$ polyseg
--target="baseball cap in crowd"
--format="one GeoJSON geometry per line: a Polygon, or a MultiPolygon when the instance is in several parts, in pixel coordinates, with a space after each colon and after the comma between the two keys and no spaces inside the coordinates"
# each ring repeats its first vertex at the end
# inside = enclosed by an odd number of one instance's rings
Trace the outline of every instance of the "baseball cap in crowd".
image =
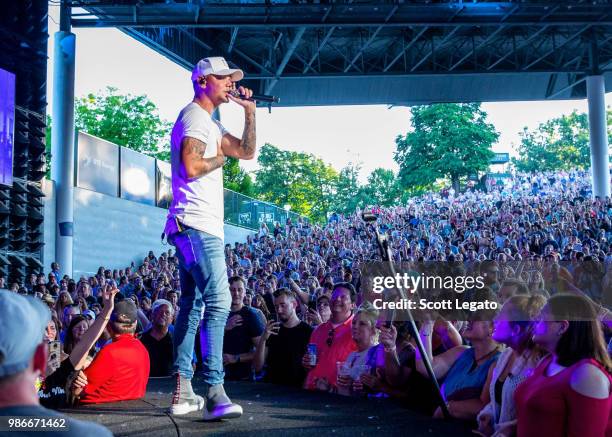
{"type": "Polygon", "coordinates": [[[55,300],[53,296],[51,294],[47,293],[46,293],[42,296],[41,300],[46,303],[49,304],[55,304],[55,300]]]}
{"type": "Polygon", "coordinates": [[[95,312],[89,309],[82,312],[83,315],[90,318],[91,320],[95,320],[96,318],[95,312]]]}
{"type": "Polygon", "coordinates": [[[137,307],[132,299],[124,299],[119,301],[114,304],[114,308],[110,320],[116,322],[129,324],[133,323],[137,321],[137,307]]]}
{"type": "Polygon", "coordinates": [[[196,81],[199,77],[206,76],[211,74],[225,76],[230,76],[234,82],[241,80],[244,76],[243,70],[235,69],[230,68],[226,60],[222,57],[210,57],[199,60],[192,72],[191,80],[196,81]]]}
{"type": "Polygon", "coordinates": [[[330,297],[326,295],[321,295],[317,298],[316,303],[318,306],[322,301],[327,301],[328,305],[330,302],[330,297]]]}
{"type": "Polygon", "coordinates": [[[0,319],[0,377],[6,377],[22,371],[27,368],[38,345],[42,343],[45,330],[51,316],[49,309],[42,301],[33,297],[20,295],[20,294],[7,291],[0,291],[0,314],[4,315],[0,319]]]}
{"type": "Polygon", "coordinates": [[[165,299],[157,299],[153,304],[151,310],[153,312],[159,307],[163,305],[167,305],[170,309],[171,312],[174,313],[174,308],[171,302],[165,299]]]}

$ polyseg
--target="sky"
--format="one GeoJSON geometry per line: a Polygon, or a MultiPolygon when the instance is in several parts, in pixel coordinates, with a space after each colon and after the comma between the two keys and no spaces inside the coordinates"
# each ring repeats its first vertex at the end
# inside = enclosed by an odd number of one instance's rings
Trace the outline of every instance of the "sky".
{"type": "MultiPolygon", "coordinates": [[[[397,165],[393,160],[396,135],[405,135],[410,126],[410,112],[408,107],[389,107],[385,105],[351,106],[288,108],[273,108],[270,115],[266,107],[257,110],[257,147],[270,143],[286,150],[312,153],[339,170],[350,162],[362,164],[361,181],[365,181],[369,173],[379,166],[397,171],[397,165]]],[[[103,28],[99,29],[72,29],[76,36],[76,69],[75,96],[79,97],[112,86],[124,94],[145,95],[158,106],[161,118],[173,122],[182,108],[192,100],[193,92],[188,71],[116,29],[103,28]]],[[[531,130],[547,120],[577,110],[584,113],[588,109],[586,100],[559,101],[483,103],[482,107],[488,114],[488,119],[501,134],[493,149],[497,152],[508,152],[515,156],[514,146],[520,142],[519,132],[526,126],[531,130]]],[[[49,114],[51,113],[53,93],[53,35],[58,29],[58,7],[50,4],[47,93],[49,114]]],[[[242,109],[232,102],[221,107],[221,122],[236,136],[241,137],[243,124],[242,109]]],[[[257,169],[256,159],[251,161],[241,161],[241,166],[249,172],[257,169]]],[[[612,106],[612,92],[606,95],[606,106],[612,106]]]]}

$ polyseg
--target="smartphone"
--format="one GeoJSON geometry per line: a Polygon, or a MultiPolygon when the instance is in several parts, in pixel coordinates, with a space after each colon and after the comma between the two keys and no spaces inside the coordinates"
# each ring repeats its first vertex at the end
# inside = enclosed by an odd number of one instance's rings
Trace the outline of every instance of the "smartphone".
{"type": "Polygon", "coordinates": [[[48,367],[49,373],[53,372],[59,368],[61,363],[61,344],[59,340],[49,342],[49,350],[48,367]]]}

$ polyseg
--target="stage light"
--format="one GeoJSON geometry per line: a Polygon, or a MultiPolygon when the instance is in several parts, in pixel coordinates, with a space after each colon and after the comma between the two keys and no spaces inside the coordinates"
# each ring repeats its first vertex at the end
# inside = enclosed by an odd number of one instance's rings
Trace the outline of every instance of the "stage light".
{"type": "Polygon", "coordinates": [[[151,182],[147,174],[142,169],[138,168],[130,168],[123,173],[124,183],[125,190],[132,195],[141,196],[149,193],[151,186],[151,182]]]}

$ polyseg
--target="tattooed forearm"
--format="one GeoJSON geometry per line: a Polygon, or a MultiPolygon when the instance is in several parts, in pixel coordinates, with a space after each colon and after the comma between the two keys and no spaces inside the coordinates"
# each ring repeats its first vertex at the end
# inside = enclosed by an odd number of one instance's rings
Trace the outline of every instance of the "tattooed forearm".
{"type": "Polygon", "coordinates": [[[206,149],[206,144],[203,142],[194,138],[189,137],[185,137],[182,144],[183,152],[183,157],[188,159],[193,162],[196,162],[203,159],[204,154],[206,149]]]}
{"type": "Polygon", "coordinates": [[[195,178],[203,176],[223,166],[224,162],[224,156],[221,154],[207,158],[203,156],[207,146],[204,142],[190,137],[185,137],[182,142],[182,147],[181,158],[186,174],[187,178],[195,178]]]}
{"type": "Polygon", "coordinates": [[[255,111],[245,111],[245,123],[243,135],[241,140],[240,145],[245,156],[251,157],[254,155],[256,147],[256,130],[255,111]]]}
{"type": "Polygon", "coordinates": [[[202,173],[200,176],[206,174],[223,166],[225,161],[225,156],[219,155],[212,157],[203,159],[202,168],[202,173]]]}

